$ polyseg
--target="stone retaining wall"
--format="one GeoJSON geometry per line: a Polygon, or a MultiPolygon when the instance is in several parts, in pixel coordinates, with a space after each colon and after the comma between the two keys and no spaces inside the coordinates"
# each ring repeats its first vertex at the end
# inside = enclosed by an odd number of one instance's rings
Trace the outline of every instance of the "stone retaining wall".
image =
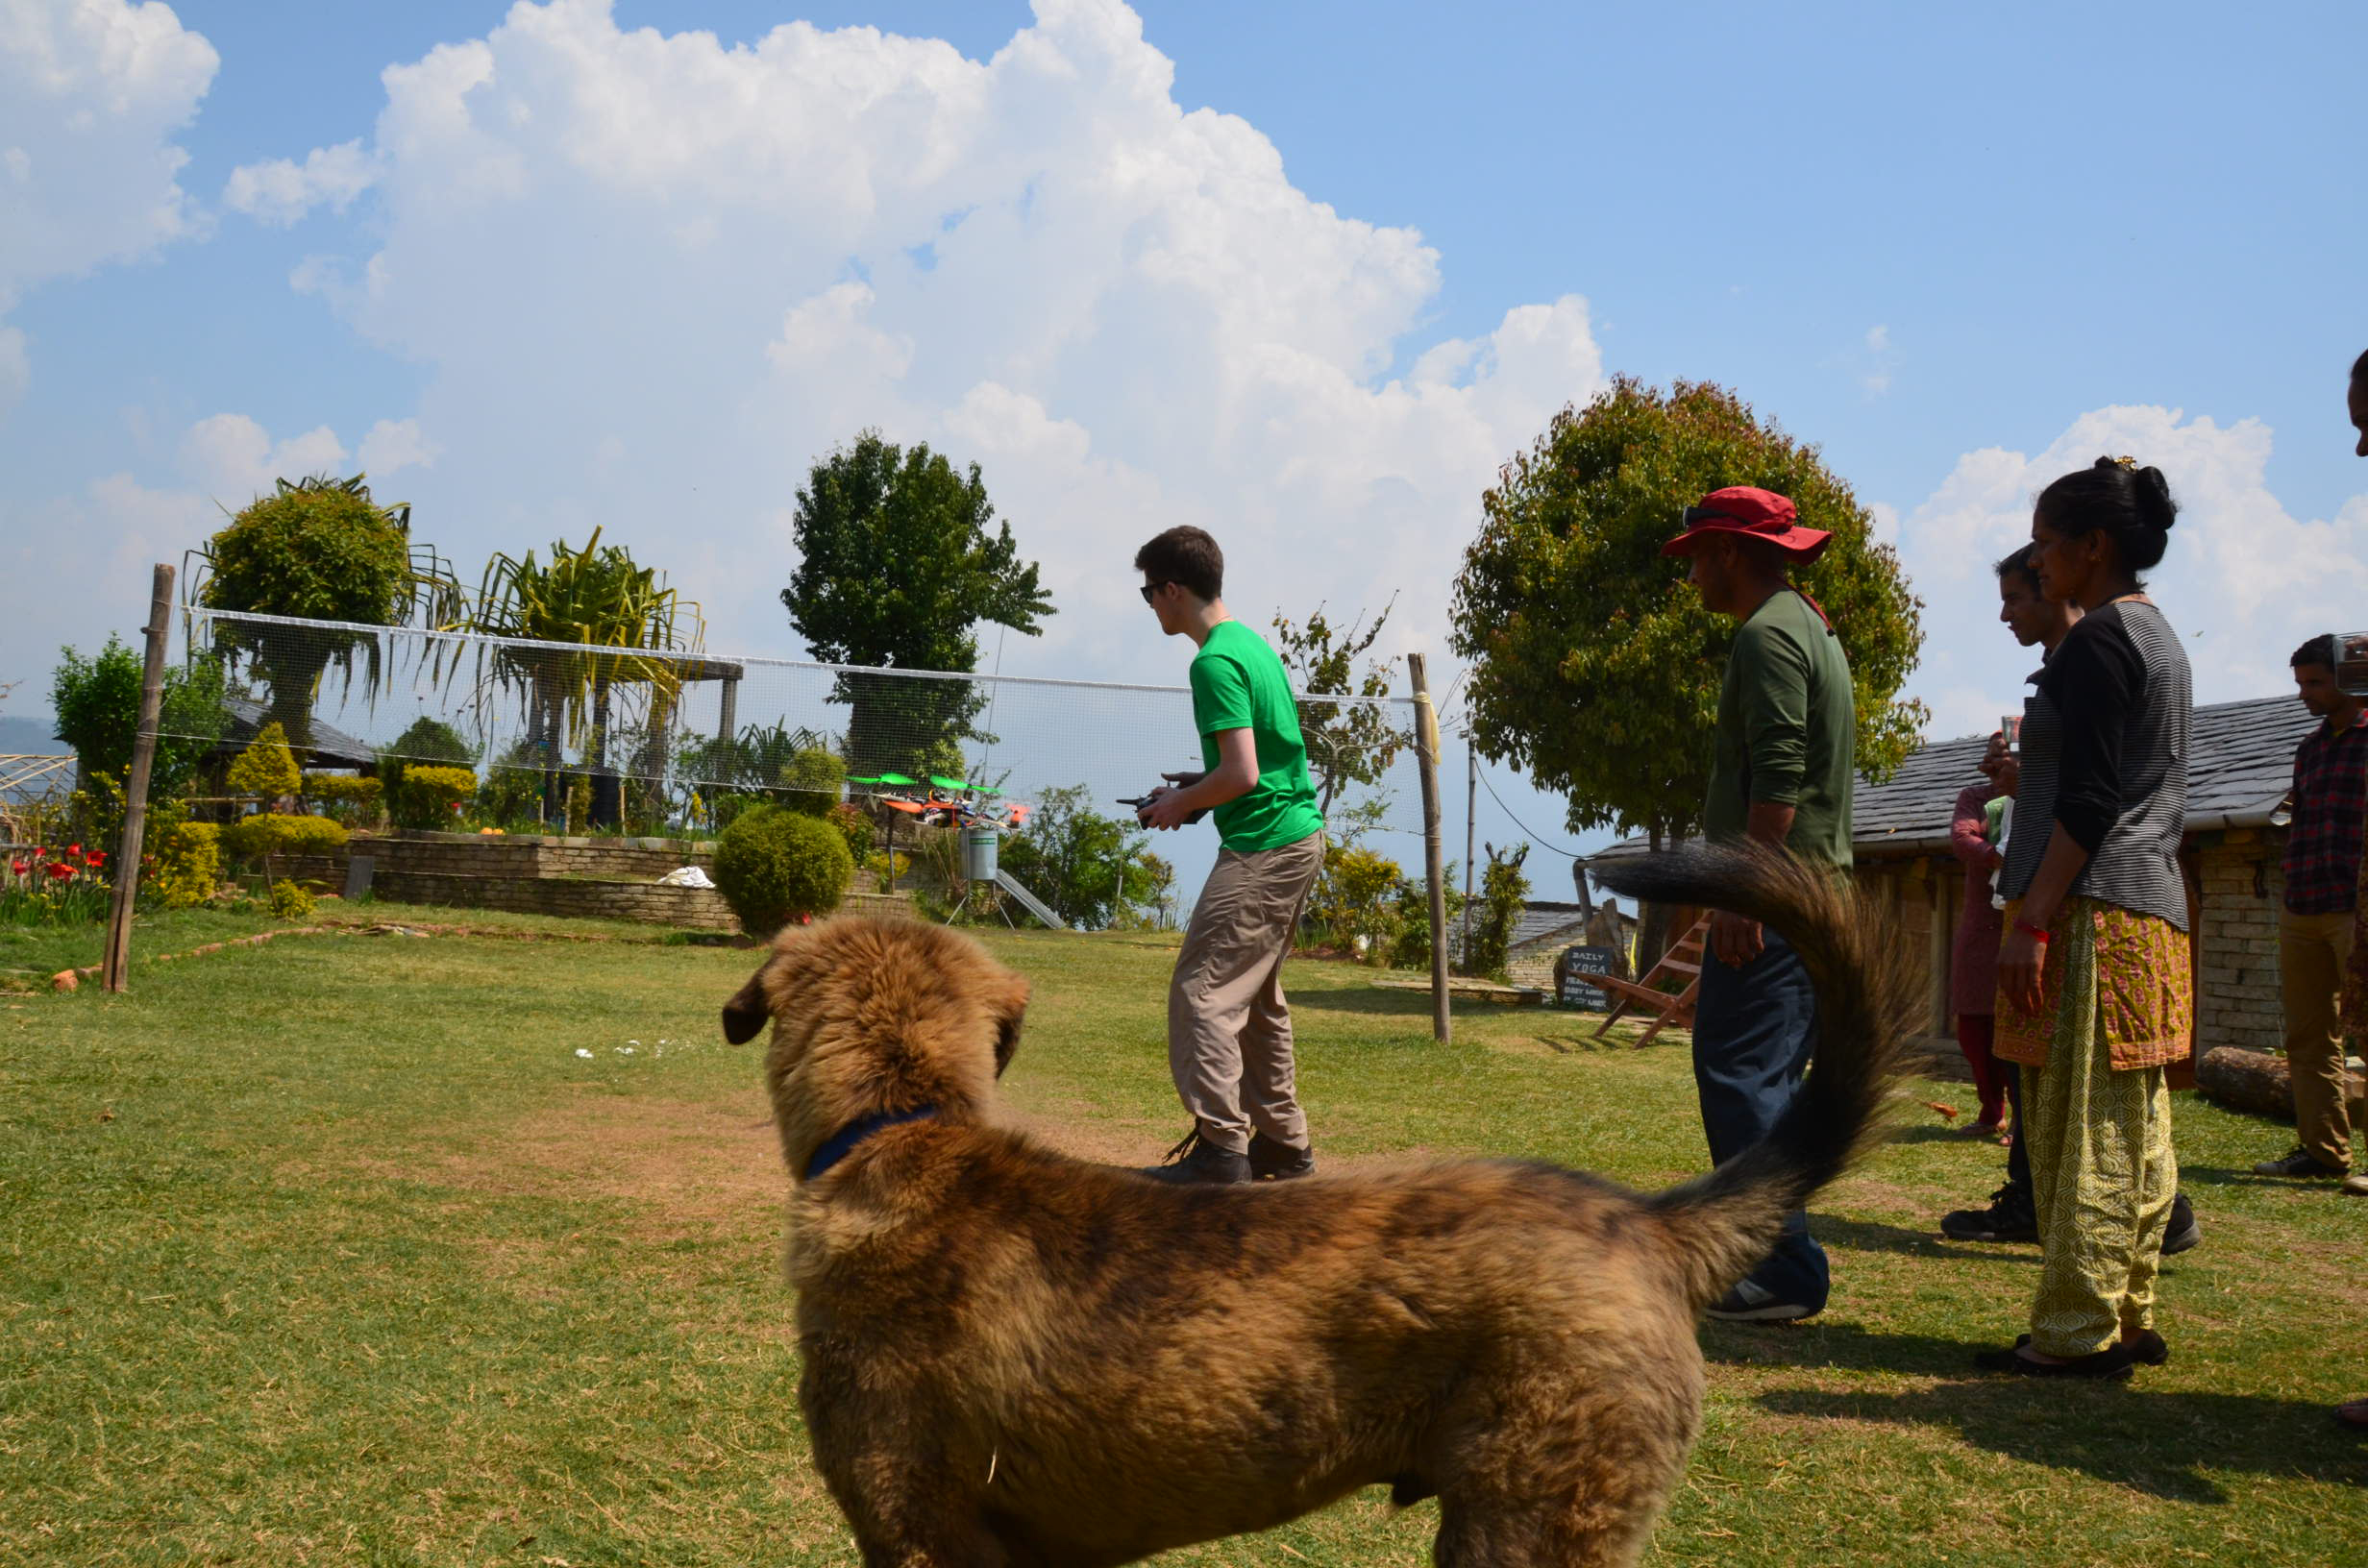
{"type": "MultiPolygon", "coordinates": [[[[280,875],[342,891],[352,855],[373,858],[373,892],[392,901],[579,918],[636,920],[691,929],[737,931],[738,923],[716,890],[661,886],[655,879],[683,865],[712,870],[713,842],[407,833],[382,837],[357,837],[343,851],[322,856],[280,857],[274,865],[280,875]]],[[[870,872],[859,872],[842,912],[890,916],[910,913],[906,897],[878,893],[870,872]]]]}

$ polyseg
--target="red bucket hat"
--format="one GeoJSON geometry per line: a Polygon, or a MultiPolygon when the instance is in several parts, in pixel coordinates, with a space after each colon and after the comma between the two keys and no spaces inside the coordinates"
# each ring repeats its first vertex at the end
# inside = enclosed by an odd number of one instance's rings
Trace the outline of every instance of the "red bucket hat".
{"type": "Polygon", "coordinates": [[[1831,539],[1830,532],[1797,525],[1795,505],[1788,497],[1751,486],[1731,486],[1711,492],[1697,504],[1684,509],[1685,530],[1663,545],[1661,552],[1664,556],[1689,553],[1704,535],[1722,533],[1764,540],[1798,561],[1813,560],[1831,539]]]}

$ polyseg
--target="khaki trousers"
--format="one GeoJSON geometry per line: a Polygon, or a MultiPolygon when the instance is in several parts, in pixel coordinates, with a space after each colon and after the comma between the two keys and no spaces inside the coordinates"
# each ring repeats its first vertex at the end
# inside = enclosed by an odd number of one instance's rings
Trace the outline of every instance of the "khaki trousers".
{"type": "Polygon", "coordinates": [[[1279,976],[1302,907],[1323,861],[1324,839],[1320,831],[1292,845],[1251,853],[1222,849],[1195,907],[1172,981],[1169,1002],[1169,1046],[1172,1082],[1204,1140],[1228,1153],[1246,1153],[1253,1130],[1295,1149],[1309,1145],[1305,1117],[1296,1100],[1291,1020],[1279,976]]]}
{"type": "Polygon", "coordinates": [[[2291,1074],[2299,1145],[2325,1164],[2344,1169],[2351,1164],[2350,1121],[2346,1101],[2345,1041],[2337,1021],[2337,995],[2354,941],[2355,917],[2352,912],[2311,915],[2282,911],[2280,934],[2281,985],[2284,1024],[2283,1043],[2291,1074]]]}

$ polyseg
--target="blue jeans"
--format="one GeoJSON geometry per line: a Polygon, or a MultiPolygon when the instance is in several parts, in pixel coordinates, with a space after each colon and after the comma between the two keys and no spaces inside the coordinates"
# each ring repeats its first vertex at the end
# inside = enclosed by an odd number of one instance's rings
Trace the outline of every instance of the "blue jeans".
{"type": "MultiPolygon", "coordinates": [[[[1764,950],[1739,968],[1706,951],[1696,1000],[1693,1049],[1698,1094],[1712,1159],[1720,1164],[1764,1139],[1791,1100],[1811,1060],[1815,1025],[1815,998],[1806,968],[1796,951],[1773,931],[1764,929],[1764,950]]],[[[1827,1255],[1810,1234],[1804,1211],[1788,1213],[1775,1247],[1749,1277],[1780,1300],[1822,1310],[1830,1284],[1827,1255]]]]}

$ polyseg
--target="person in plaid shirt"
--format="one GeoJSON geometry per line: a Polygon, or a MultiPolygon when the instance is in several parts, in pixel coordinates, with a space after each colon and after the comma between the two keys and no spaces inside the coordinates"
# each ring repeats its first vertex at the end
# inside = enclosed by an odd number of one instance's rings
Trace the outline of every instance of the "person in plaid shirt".
{"type": "Polygon", "coordinates": [[[2334,639],[2320,636],[2297,649],[2290,660],[2299,697],[2307,710],[2323,722],[2304,739],[2295,755],[2279,943],[2285,1048],[2293,1085],[2299,1143],[2289,1154],[2255,1164],[2256,1174],[2301,1178],[2342,1178],[2352,1164],[2346,1097],[2345,1037],[2337,1018],[2337,994],[2354,944],[2364,821],[2368,821],[2368,710],[2336,683],[2334,639]]]}

